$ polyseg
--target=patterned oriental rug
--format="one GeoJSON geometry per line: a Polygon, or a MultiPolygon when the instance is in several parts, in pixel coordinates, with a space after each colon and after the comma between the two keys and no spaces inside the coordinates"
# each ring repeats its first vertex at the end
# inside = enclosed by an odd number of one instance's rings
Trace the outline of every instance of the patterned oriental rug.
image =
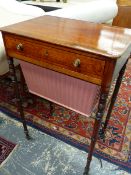
{"type": "Polygon", "coordinates": [[[17,146],[17,145],[9,141],[4,139],[5,138],[0,137],[0,167],[7,161],[9,157],[13,152],[17,146]]]}
{"type": "MultiPolygon", "coordinates": [[[[44,132],[80,149],[88,152],[88,145],[90,144],[90,140],[92,132],[92,127],[95,119],[90,118],[86,118],[86,117],[72,111],[64,108],[55,104],[54,104],[54,109],[52,115],[50,115],[50,106],[48,101],[36,96],[30,94],[35,100],[35,105],[29,104],[25,107],[24,107],[26,119],[28,124],[44,132]]],[[[128,63],[127,67],[119,93],[114,107],[112,113],[111,119],[108,127],[106,133],[106,137],[105,142],[98,140],[95,148],[94,155],[99,158],[106,160],[117,165],[122,169],[127,170],[125,171],[131,172],[131,167],[130,146],[131,120],[131,62],[131,58],[128,63]]],[[[16,100],[13,93],[11,85],[5,78],[1,78],[0,85],[0,110],[12,117],[19,120],[19,114],[16,107],[16,100]]]]}

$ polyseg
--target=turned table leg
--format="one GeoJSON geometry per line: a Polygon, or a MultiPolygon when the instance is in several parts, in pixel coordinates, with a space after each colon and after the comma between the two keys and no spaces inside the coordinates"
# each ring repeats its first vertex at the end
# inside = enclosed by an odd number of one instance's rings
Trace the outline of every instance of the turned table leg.
{"type": "Polygon", "coordinates": [[[112,110],[117,97],[118,92],[121,84],[122,80],[126,67],[127,62],[126,62],[119,73],[119,75],[117,79],[115,87],[111,100],[110,104],[106,118],[104,125],[102,129],[102,133],[101,133],[103,138],[104,138],[105,132],[106,129],[110,119],[112,110]]]}
{"type": "Polygon", "coordinates": [[[9,69],[10,73],[12,77],[12,81],[14,84],[14,91],[16,95],[17,104],[18,110],[20,113],[20,115],[24,129],[24,133],[25,133],[27,139],[30,139],[29,133],[27,127],[24,115],[24,111],[23,110],[21,96],[19,90],[18,83],[17,79],[16,72],[13,59],[12,57],[8,57],[9,69]]]}
{"type": "Polygon", "coordinates": [[[26,94],[25,86],[26,86],[25,80],[20,64],[19,66],[20,75],[20,79],[21,89],[23,94],[26,94]]]}
{"type": "Polygon", "coordinates": [[[106,101],[108,94],[106,93],[101,92],[100,100],[99,101],[98,110],[96,116],[94,125],[93,130],[93,132],[90,145],[89,150],[88,156],[87,158],[87,162],[83,175],[88,175],[89,171],[90,164],[91,162],[94,149],[97,139],[98,135],[101,122],[103,116],[106,103],[106,101]]]}

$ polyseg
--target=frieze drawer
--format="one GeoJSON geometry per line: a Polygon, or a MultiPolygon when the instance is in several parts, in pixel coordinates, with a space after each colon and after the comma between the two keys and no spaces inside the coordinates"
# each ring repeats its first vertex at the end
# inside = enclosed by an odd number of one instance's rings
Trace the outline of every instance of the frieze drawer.
{"type": "Polygon", "coordinates": [[[62,49],[63,48],[55,45],[52,45],[48,43],[44,43],[40,41],[38,41],[28,38],[22,36],[22,37],[14,35],[8,34],[9,35],[5,35],[5,42],[7,50],[8,55],[12,57],[15,57],[21,60],[28,61],[32,60],[33,63],[43,67],[50,68],[50,66],[54,67],[54,70],[59,72],[60,69],[64,71],[62,72],[68,74],[69,70],[70,71],[76,72],[77,78],[84,79],[86,79],[85,80],[89,78],[88,75],[94,77],[94,78],[97,83],[96,79],[98,79],[98,83],[99,85],[103,75],[105,62],[102,60],[95,58],[91,58],[93,57],[79,54],[76,52],[71,52],[67,49],[68,50],[62,49]],[[82,75],[84,75],[84,78],[82,78],[82,75]]]}

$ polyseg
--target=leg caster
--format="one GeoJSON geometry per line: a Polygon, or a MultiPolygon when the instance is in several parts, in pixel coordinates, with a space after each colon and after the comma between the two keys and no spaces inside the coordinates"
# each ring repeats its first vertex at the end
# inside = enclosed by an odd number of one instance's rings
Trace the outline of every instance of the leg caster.
{"type": "Polygon", "coordinates": [[[89,175],[89,167],[86,166],[84,170],[84,171],[83,175],[89,175]]]}
{"type": "Polygon", "coordinates": [[[31,138],[28,131],[24,131],[25,135],[27,140],[31,140],[31,138]]]}

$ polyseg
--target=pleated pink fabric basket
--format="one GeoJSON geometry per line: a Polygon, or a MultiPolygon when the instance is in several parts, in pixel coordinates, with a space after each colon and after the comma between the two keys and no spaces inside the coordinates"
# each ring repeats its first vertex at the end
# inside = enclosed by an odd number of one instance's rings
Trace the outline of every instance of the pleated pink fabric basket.
{"type": "Polygon", "coordinates": [[[97,99],[100,89],[101,88],[97,85],[92,84],[79,79],[74,78],[67,75],[61,74],[57,72],[47,69],[25,62],[21,61],[20,63],[23,71],[24,76],[30,92],[44,98],[49,100],[55,103],[65,107],[81,114],[86,116],[90,116],[91,113],[96,105],[97,101],[97,99]]]}

